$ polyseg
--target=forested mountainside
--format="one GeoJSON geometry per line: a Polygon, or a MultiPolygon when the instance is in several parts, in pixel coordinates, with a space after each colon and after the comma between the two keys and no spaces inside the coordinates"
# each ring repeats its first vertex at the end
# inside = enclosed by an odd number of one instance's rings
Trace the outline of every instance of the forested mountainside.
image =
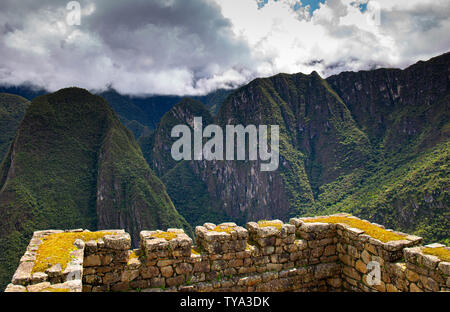
{"type": "MultiPolygon", "coordinates": [[[[113,109],[119,116],[123,124],[132,131],[136,139],[143,137],[150,136],[160,121],[163,115],[167,112],[177,103],[183,99],[179,96],[164,96],[134,97],[120,94],[113,90],[98,94],[102,97],[106,99],[113,109]]],[[[209,110],[213,114],[215,114],[223,101],[233,90],[229,90],[220,89],[203,96],[196,96],[190,97],[203,103],[209,110]]]]}
{"type": "Polygon", "coordinates": [[[18,127],[25,114],[26,109],[29,104],[29,101],[22,97],[16,95],[4,93],[0,93],[0,163],[7,151],[14,137],[18,127]]]}
{"type": "Polygon", "coordinates": [[[450,52],[425,62],[420,62],[405,69],[382,69],[352,73],[347,72],[324,79],[314,72],[310,75],[298,74],[291,75],[281,74],[269,78],[257,79],[233,92],[223,103],[216,117],[209,115],[207,109],[197,102],[184,100],[164,115],[155,133],[139,142],[147,160],[164,182],[179,211],[188,221],[201,220],[204,211],[192,207],[206,207],[207,215],[213,215],[222,220],[232,220],[242,223],[248,220],[279,218],[285,220],[297,215],[310,215],[340,211],[349,212],[396,229],[415,233],[422,236],[428,241],[440,241],[448,243],[450,238],[449,183],[449,107],[450,103],[449,76],[450,52]],[[280,167],[275,172],[260,172],[260,161],[190,161],[174,162],[170,156],[170,148],[175,139],[169,137],[171,127],[179,122],[192,126],[194,116],[203,116],[204,127],[210,122],[223,126],[227,124],[280,125],[280,167]],[[183,196],[179,194],[189,194],[195,189],[193,196],[183,196]]]}
{"type": "MultiPolygon", "coordinates": [[[[91,91],[91,93],[101,96],[105,99],[116,113],[123,124],[132,132],[136,139],[143,137],[150,136],[164,114],[169,111],[172,107],[182,99],[182,97],[173,95],[147,95],[137,96],[123,95],[112,89],[106,91],[98,92],[91,91]]],[[[201,96],[192,96],[191,98],[195,99],[201,102],[209,109],[212,114],[216,114],[221,104],[225,99],[233,90],[219,89],[208,94],[201,96]]],[[[31,86],[0,86],[0,93],[7,93],[13,95],[18,95],[31,102],[35,97],[49,93],[47,91],[31,86]]]]}
{"type": "Polygon", "coordinates": [[[93,230],[100,229],[123,228],[129,232],[135,245],[138,244],[140,230],[173,227],[183,228],[192,235],[191,226],[178,214],[161,181],[150,169],[132,135],[120,122],[116,115],[103,98],[90,94],[86,89],[70,88],[35,98],[28,108],[5,158],[0,167],[0,248],[1,252],[0,267],[0,286],[6,286],[34,230],[55,228],[59,229],[84,228],[93,230]]]}
{"type": "Polygon", "coordinates": [[[24,96],[0,94],[0,128],[5,130],[0,137],[0,149],[5,155],[0,166],[0,251],[0,288],[8,282],[33,231],[50,228],[125,228],[132,236],[136,245],[140,229],[165,229],[169,227],[181,227],[192,235],[192,227],[207,222],[233,221],[242,224],[247,221],[278,218],[286,221],[292,216],[306,216],[339,212],[348,212],[395,229],[423,236],[427,242],[450,242],[449,179],[449,160],[450,52],[424,62],[419,62],[405,69],[380,69],[369,71],[345,72],[325,79],[315,72],[308,74],[280,74],[267,78],[259,78],[233,91],[219,90],[204,97],[186,98],[165,96],[142,99],[119,95],[113,91],[102,94],[109,102],[82,89],[70,88],[46,95],[25,87],[0,89],[24,96]],[[278,125],[280,130],[280,164],[278,170],[265,172],[260,170],[261,161],[174,161],[170,153],[174,139],[170,135],[173,126],[186,123],[192,130],[194,117],[202,117],[204,125],[278,125]]]}

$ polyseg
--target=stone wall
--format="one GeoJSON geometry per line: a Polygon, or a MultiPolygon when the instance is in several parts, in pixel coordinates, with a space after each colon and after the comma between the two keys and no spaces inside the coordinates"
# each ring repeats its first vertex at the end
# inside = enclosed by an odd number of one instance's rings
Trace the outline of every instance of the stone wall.
{"type": "MultiPolygon", "coordinates": [[[[41,231],[35,233],[21,262],[6,291],[56,291],[61,288],[70,291],[99,292],[110,291],[183,291],[187,292],[234,291],[249,292],[258,291],[450,291],[449,262],[440,261],[439,257],[423,254],[422,238],[402,233],[393,232],[404,236],[404,239],[384,243],[368,235],[363,231],[344,224],[314,222],[314,218],[292,218],[288,225],[278,220],[246,223],[246,229],[233,223],[224,223],[218,226],[208,223],[196,227],[195,243],[180,229],[169,229],[165,231],[141,231],[140,236],[140,249],[131,250],[130,236],[122,230],[117,230],[96,240],[84,241],[77,240],[72,259],[65,269],[56,265],[42,272],[32,272],[37,251],[44,237],[60,231],[41,231]]],[[[443,247],[435,244],[428,247],[443,247]]],[[[350,218],[355,218],[348,215],[338,214],[350,218]]]]}

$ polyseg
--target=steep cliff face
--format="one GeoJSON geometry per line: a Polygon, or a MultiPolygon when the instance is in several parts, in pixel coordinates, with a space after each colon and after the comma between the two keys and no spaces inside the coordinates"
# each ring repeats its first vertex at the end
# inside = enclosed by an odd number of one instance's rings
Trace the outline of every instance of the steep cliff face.
{"type": "MultiPolygon", "coordinates": [[[[309,75],[298,74],[292,75],[281,74],[270,78],[256,80],[247,87],[241,89],[232,96],[223,104],[223,108],[218,115],[220,125],[231,124],[267,124],[280,125],[280,140],[281,172],[286,167],[295,171],[294,175],[311,184],[312,189],[310,195],[306,197],[312,200],[316,185],[326,183],[333,180],[338,176],[348,173],[354,168],[360,167],[368,158],[370,148],[366,134],[359,130],[348,109],[344,103],[320,76],[315,72],[309,75]],[[294,165],[300,161],[298,168],[294,165]]],[[[308,187],[304,187],[302,192],[308,192],[308,187]]]]}
{"type": "MultiPolygon", "coordinates": [[[[209,110],[200,102],[192,99],[184,98],[167,113],[163,117],[158,127],[150,138],[141,138],[139,141],[145,157],[153,169],[161,178],[167,189],[168,194],[174,203],[179,213],[192,225],[197,225],[206,222],[220,222],[227,219],[223,212],[215,208],[216,206],[208,191],[207,179],[204,180],[200,178],[200,172],[204,172],[204,162],[183,160],[177,163],[171,156],[171,150],[172,144],[179,138],[171,138],[171,132],[172,128],[177,125],[187,125],[193,134],[194,121],[194,117],[202,117],[202,121],[204,126],[212,123],[214,119],[209,110]]],[[[191,144],[193,144],[193,137],[191,137],[191,144]]]]}
{"type": "Polygon", "coordinates": [[[274,172],[264,172],[260,170],[260,162],[242,162],[230,161],[208,164],[208,173],[203,175],[203,179],[216,173],[217,177],[214,186],[209,189],[215,199],[223,204],[223,208],[230,217],[243,221],[250,219],[273,218],[285,219],[291,216],[305,213],[314,201],[316,187],[324,181],[329,181],[361,165],[368,156],[369,149],[367,138],[357,127],[344,103],[317,74],[307,75],[286,75],[282,74],[266,79],[258,79],[235,92],[224,102],[217,118],[217,123],[224,128],[227,124],[260,125],[280,125],[280,167],[274,172]]]}
{"type": "Polygon", "coordinates": [[[357,122],[369,136],[372,142],[382,144],[386,152],[395,152],[404,151],[405,143],[413,143],[418,152],[433,146],[437,143],[448,138],[448,130],[444,127],[449,119],[449,109],[450,96],[449,91],[450,69],[450,52],[438,57],[433,58],[426,62],[421,61],[404,70],[394,69],[381,69],[372,71],[346,72],[327,78],[327,82],[338,93],[348,106],[357,122]]]}
{"type": "Polygon", "coordinates": [[[174,207],[167,193],[163,184],[148,166],[139,147],[134,141],[132,135],[120,123],[116,118],[111,120],[105,133],[98,155],[97,188],[96,207],[98,228],[103,229],[113,226],[117,228],[127,228],[132,238],[134,247],[139,243],[139,234],[141,230],[146,229],[167,228],[177,226],[185,228],[187,233],[192,233],[190,226],[178,213],[174,207]]]}
{"type": "MultiPolygon", "coordinates": [[[[307,215],[345,211],[359,215],[394,228],[422,235],[428,241],[448,241],[450,224],[448,189],[449,129],[449,53],[425,62],[420,62],[404,70],[389,69],[343,74],[323,79],[315,72],[310,75],[298,74],[292,75],[280,74],[270,78],[258,79],[235,91],[226,98],[213,122],[223,127],[227,125],[280,125],[280,167],[274,172],[260,172],[260,161],[194,161],[179,167],[170,157],[171,140],[167,138],[174,123],[165,121],[177,115],[176,122],[190,124],[198,108],[190,110],[190,105],[184,105],[183,113],[175,109],[164,116],[152,142],[152,151],[158,155],[147,155],[166,185],[176,185],[176,189],[190,189],[180,176],[198,177],[207,187],[201,202],[210,211],[224,213],[226,218],[242,223],[250,219],[264,219],[279,218],[285,220],[294,215],[307,215]]],[[[176,205],[188,220],[192,203],[190,199],[178,196],[176,205]]],[[[174,187],[170,194],[172,198],[177,194],[174,187]]]]}
{"type": "Polygon", "coordinates": [[[82,89],[71,88],[61,90],[52,94],[36,98],[29,107],[0,170],[0,213],[3,217],[0,221],[0,281],[2,285],[8,281],[33,231],[44,228],[87,228],[92,230],[106,228],[127,228],[137,245],[139,230],[151,228],[183,227],[190,233],[190,227],[175,209],[165,190],[164,186],[147,165],[138,146],[134,141],[133,136],[120,122],[105,100],[82,89]]]}
{"type": "MultiPolygon", "coordinates": [[[[240,222],[244,222],[250,219],[277,218],[283,219],[306,212],[314,201],[314,187],[325,182],[334,180],[338,176],[349,173],[354,168],[362,166],[370,151],[367,136],[358,129],[348,109],[339,97],[317,73],[309,75],[279,75],[265,79],[258,79],[231,94],[222,105],[217,117],[211,121],[225,129],[226,125],[280,125],[280,164],[278,170],[271,172],[265,172],[260,169],[261,161],[192,161],[190,165],[192,172],[206,184],[212,207],[217,211],[224,212],[228,218],[240,222]]],[[[171,128],[176,124],[184,123],[191,124],[194,116],[204,116],[204,126],[210,123],[211,117],[202,115],[199,104],[185,101],[174,107],[161,121],[160,127],[156,130],[153,151],[152,164],[158,174],[163,177],[176,164],[170,155],[171,141],[169,137],[171,128]]]]}
{"type": "Polygon", "coordinates": [[[427,241],[438,240],[448,243],[450,239],[450,212],[448,208],[449,175],[450,99],[450,52],[425,62],[419,62],[403,70],[393,69],[383,69],[353,73],[349,72],[330,77],[326,80],[347,104],[361,129],[367,133],[374,151],[371,162],[365,172],[355,174],[352,186],[348,183],[340,198],[331,195],[333,184],[324,186],[324,193],[319,206],[331,210],[347,209],[372,220],[424,236],[427,241]]]}
{"type": "Polygon", "coordinates": [[[152,150],[152,155],[147,158],[151,158],[151,166],[158,176],[162,176],[175,166],[177,162],[171,157],[171,150],[172,144],[178,139],[171,137],[172,128],[177,125],[188,125],[193,132],[194,121],[194,117],[202,117],[203,124],[207,125],[213,122],[213,117],[207,108],[200,102],[189,98],[183,99],[168,112],[163,117],[154,135],[152,150]]]}

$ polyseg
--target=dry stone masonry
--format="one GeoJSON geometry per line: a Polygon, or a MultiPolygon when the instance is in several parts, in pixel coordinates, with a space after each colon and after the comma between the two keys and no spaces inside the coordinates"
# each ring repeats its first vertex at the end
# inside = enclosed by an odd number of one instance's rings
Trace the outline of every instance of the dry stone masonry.
{"type": "Polygon", "coordinates": [[[370,229],[355,228],[346,223],[323,222],[328,218],[336,217],[351,221],[364,221],[346,214],[339,214],[331,216],[308,218],[292,218],[288,225],[278,220],[246,223],[246,229],[233,223],[214,224],[208,223],[196,227],[195,242],[180,229],[169,229],[165,231],[141,231],[140,236],[140,249],[131,250],[131,236],[120,229],[94,232],[80,230],[64,231],[36,231],[6,291],[11,292],[67,291],[76,292],[135,291],[149,292],[156,291],[208,292],[217,291],[250,292],[255,291],[359,291],[367,292],[450,291],[450,263],[435,255],[425,254],[425,249],[439,248],[448,254],[450,248],[437,244],[421,246],[422,238],[388,230],[377,224],[370,224],[370,229]],[[53,234],[70,234],[72,238],[83,237],[75,239],[71,250],[55,252],[69,252],[68,263],[52,263],[40,271],[35,269],[42,266],[38,256],[53,234]],[[397,239],[384,242],[368,234],[374,229],[395,235],[397,239]]]}

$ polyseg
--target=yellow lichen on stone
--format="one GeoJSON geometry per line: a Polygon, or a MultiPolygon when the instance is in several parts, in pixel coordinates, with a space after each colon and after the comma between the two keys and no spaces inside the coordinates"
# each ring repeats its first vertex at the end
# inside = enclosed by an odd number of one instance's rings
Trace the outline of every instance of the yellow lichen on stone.
{"type": "Polygon", "coordinates": [[[135,259],[139,258],[139,255],[135,252],[138,250],[132,250],[131,252],[130,250],[129,256],[129,260],[135,259]]]}
{"type": "Polygon", "coordinates": [[[262,221],[258,221],[258,223],[257,223],[259,227],[274,227],[278,229],[279,230],[281,229],[282,225],[280,222],[277,222],[265,220],[260,220],[262,221]]]}
{"type": "Polygon", "coordinates": [[[219,225],[217,226],[213,229],[210,231],[221,232],[225,232],[229,234],[233,231],[234,231],[235,226],[223,225],[219,225]]]}
{"type": "Polygon", "coordinates": [[[40,245],[37,251],[37,255],[34,267],[33,268],[32,273],[39,272],[45,272],[45,270],[56,264],[60,263],[63,270],[64,270],[70,261],[70,253],[76,249],[74,242],[78,239],[85,241],[96,240],[105,236],[106,235],[115,234],[111,232],[67,232],[63,233],[59,233],[51,234],[43,238],[43,241],[40,245]]]}
{"type": "Polygon", "coordinates": [[[201,253],[199,249],[197,248],[192,248],[191,250],[191,254],[196,255],[200,255],[201,253]]]}
{"type": "Polygon", "coordinates": [[[331,216],[329,217],[324,217],[320,218],[308,219],[303,220],[304,222],[309,223],[313,222],[330,223],[342,223],[347,225],[351,227],[359,229],[363,231],[368,235],[383,242],[386,242],[398,240],[404,240],[405,236],[388,231],[384,229],[369,222],[354,218],[343,216],[331,216]]]}
{"type": "Polygon", "coordinates": [[[434,248],[428,247],[422,250],[423,253],[426,254],[436,256],[441,260],[443,261],[450,262],[450,249],[446,247],[438,247],[434,248]]]}
{"type": "Polygon", "coordinates": [[[151,237],[158,238],[162,238],[168,241],[169,241],[177,237],[177,233],[171,232],[159,232],[151,235],[151,237]]]}
{"type": "Polygon", "coordinates": [[[49,287],[44,289],[40,292],[70,292],[70,289],[66,288],[49,287]]]}

